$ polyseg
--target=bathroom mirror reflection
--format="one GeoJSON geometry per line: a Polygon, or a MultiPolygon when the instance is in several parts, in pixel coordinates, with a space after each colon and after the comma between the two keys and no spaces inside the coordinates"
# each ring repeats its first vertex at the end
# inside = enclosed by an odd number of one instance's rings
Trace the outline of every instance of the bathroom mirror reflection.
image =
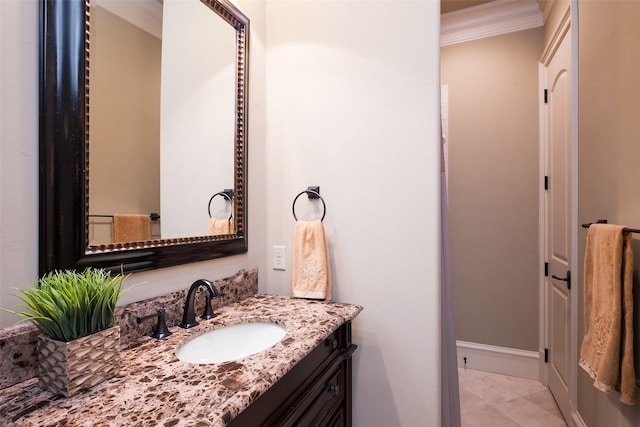
{"type": "MultiPolygon", "coordinates": [[[[90,12],[90,113],[89,247],[125,241],[175,238],[208,234],[209,209],[207,203],[212,195],[223,188],[233,188],[233,166],[235,94],[235,30],[200,1],[150,0],[124,1],[92,0],[90,12]],[[145,236],[127,235],[127,230],[113,230],[127,222],[112,220],[113,213],[140,214],[159,213],[148,224],[145,236]]],[[[213,214],[223,216],[226,203],[217,204],[213,214]]]]}
{"type": "Polygon", "coordinates": [[[40,146],[42,162],[40,184],[40,274],[56,269],[92,266],[128,271],[145,270],[246,252],[246,130],[248,18],[227,0],[124,0],[54,0],[41,3],[41,116],[40,146]],[[148,234],[113,241],[114,220],[122,214],[149,218],[148,234]],[[233,226],[223,233],[210,234],[210,216],[231,217],[233,226]],[[224,189],[233,189],[233,200],[218,198],[211,203],[211,197],[224,189]]]}

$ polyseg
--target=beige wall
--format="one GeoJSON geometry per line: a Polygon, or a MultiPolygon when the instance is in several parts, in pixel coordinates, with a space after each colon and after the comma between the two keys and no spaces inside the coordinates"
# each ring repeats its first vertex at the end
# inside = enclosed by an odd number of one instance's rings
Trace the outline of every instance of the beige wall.
{"type": "Polygon", "coordinates": [[[539,28],[443,47],[441,51],[442,83],[449,86],[449,205],[451,236],[451,263],[457,340],[535,351],[538,349],[539,277],[538,243],[539,239],[538,210],[539,175],[538,168],[539,133],[538,102],[538,62],[543,48],[543,28],[539,28]]]}
{"type": "MultiPolygon", "coordinates": [[[[90,76],[91,98],[90,125],[90,213],[105,215],[121,213],[147,214],[160,211],[160,62],[162,41],[101,7],[91,9],[91,72],[90,76]],[[114,62],[120,66],[113,67],[114,62]]],[[[93,217],[90,221],[90,244],[111,243],[112,221],[93,217]]]]}
{"type": "MultiPolygon", "coordinates": [[[[640,229],[640,120],[640,34],[637,29],[640,18],[640,1],[578,1],[579,28],[579,104],[578,108],[579,190],[579,224],[605,218],[611,223],[625,224],[640,229]]],[[[617,393],[606,395],[593,388],[592,381],[582,369],[578,367],[578,411],[588,427],[615,427],[640,426],[640,406],[633,408],[620,404],[617,393]]],[[[579,344],[584,333],[582,291],[582,277],[586,230],[578,231],[579,263],[577,267],[579,303],[579,344]]],[[[638,309],[638,272],[640,268],[640,247],[637,234],[635,237],[634,291],[636,295],[636,312],[638,309]]],[[[635,333],[636,339],[635,352],[639,352],[638,339],[640,328],[636,323],[635,333]]]]}

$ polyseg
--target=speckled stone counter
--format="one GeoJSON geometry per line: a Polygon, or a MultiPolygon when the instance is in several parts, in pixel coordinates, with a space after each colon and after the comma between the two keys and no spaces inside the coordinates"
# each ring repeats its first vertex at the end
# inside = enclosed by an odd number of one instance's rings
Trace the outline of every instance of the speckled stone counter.
{"type": "Polygon", "coordinates": [[[68,399],[40,390],[34,378],[0,391],[0,425],[25,426],[223,426],[287,373],[290,369],[342,324],[355,318],[363,308],[357,305],[304,300],[280,296],[258,294],[242,301],[219,309],[216,317],[188,330],[177,327],[170,328],[172,335],[162,341],[144,337],[133,342],[121,352],[122,366],[119,376],[68,399]],[[236,361],[209,365],[195,365],[179,361],[175,355],[176,346],[188,339],[223,326],[252,321],[266,321],[280,324],[287,329],[285,337],[270,349],[236,361]]]}
{"type": "MultiPolygon", "coordinates": [[[[26,322],[10,327],[0,329],[0,390],[27,380],[37,376],[38,367],[37,354],[37,339],[39,332],[33,324],[26,322]]],[[[120,327],[121,339],[121,345],[127,345],[138,338],[150,335],[155,323],[150,320],[139,325],[135,319],[155,312],[159,308],[165,309],[167,327],[171,327],[180,323],[186,298],[188,286],[181,290],[135,302],[115,308],[115,320],[120,327]]],[[[214,299],[211,303],[214,310],[257,294],[258,284],[258,269],[254,267],[242,270],[232,276],[214,281],[214,285],[223,295],[214,299]]],[[[199,292],[196,296],[194,305],[198,313],[202,312],[205,303],[204,292],[199,292]]],[[[125,287],[129,286],[128,282],[125,287]]]]}

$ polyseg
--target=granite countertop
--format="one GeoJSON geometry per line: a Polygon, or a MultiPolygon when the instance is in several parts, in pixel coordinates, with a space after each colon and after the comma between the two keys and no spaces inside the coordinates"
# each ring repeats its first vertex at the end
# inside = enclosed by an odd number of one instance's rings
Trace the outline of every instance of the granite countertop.
{"type": "Polygon", "coordinates": [[[118,376],[67,399],[42,390],[37,385],[37,377],[0,391],[0,421],[5,425],[28,426],[92,426],[96,425],[133,426],[223,426],[283,376],[297,363],[342,324],[356,317],[363,308],[357,305],[297,299],[281,296],[259,294],[216,310],[218,316],[191,329],[171,328],[172,335],[159,341],[145,336],[133,342],[121,351],[121,369],[118,376]],[[270,349],[236,361],[206,365],[188,364],[177,359],[174,348],[185,340],[223,326],[252,321],[266,321],[280,324],[287,329],[285,337],[270,349]]]}

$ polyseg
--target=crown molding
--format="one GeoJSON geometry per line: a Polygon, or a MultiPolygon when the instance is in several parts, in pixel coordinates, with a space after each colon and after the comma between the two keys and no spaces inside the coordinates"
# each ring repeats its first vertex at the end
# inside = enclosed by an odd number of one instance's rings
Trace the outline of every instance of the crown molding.
{"type": "Polygon", "coordinates": [[[571,10],[570,5],[567,1],[565,9],[560,16],[559,22],[552,32],[549,41],[547,42],[541,58],[541,62],[545,67],[549,65],[550,62],[565,36],[570,31],[571,23],[571,10]]]}
{"type": "Polygon", "coordinates": [[[547,19],[551,12],[551,11],[554,6],[555,0],[537,0],[537,2],[543,15],[543,20],[546,22],[547,19]]]}
{"type": "Polygon", "coordinates": [[[465,42],[479,39],[543,26],[543,15],[536,0],[496,0],[491,2],[441,15],[441,46],[465,42]]]}
{"type": "Polygon", "coordinates": [[[162,0],[140,0],[127,2],[119,0],[91,0],[91,7],[99,6],[121,18],[157,38],[162,39],[162,27],[163,5],[162,0]]]}

